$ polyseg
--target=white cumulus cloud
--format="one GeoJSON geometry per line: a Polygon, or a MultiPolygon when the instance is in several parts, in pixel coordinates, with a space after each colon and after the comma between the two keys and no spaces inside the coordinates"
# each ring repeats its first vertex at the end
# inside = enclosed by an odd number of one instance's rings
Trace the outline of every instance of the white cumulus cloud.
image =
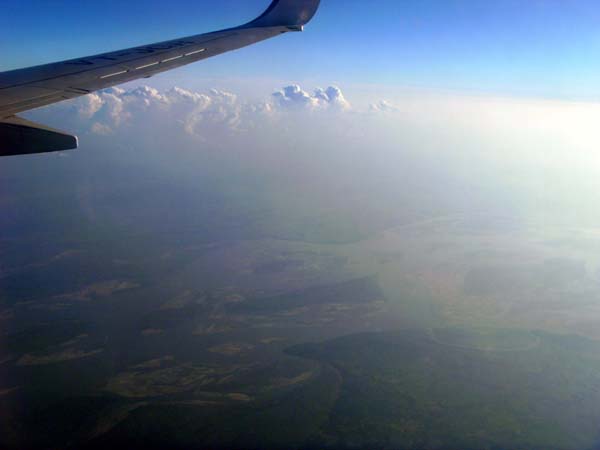
{"type": "Polygon", "coordinates": [[[370,111],[375,112],[397,112],[401,109],[390,102],[386,100],[381,100],[380,102],[371,104],[370,107],[370,111]]]}
{"type": "MultiPolygon", "coordinates": [[[[326,114],[333,119],[335,115],[356,112],[339,87],[317,88],[311,93],[298,85],[290,85],[276,91],[267,98],[249,101],[231,92],[215,89],[204,92],[198,92],[178,87],[162,90],[143,85],[127,90],[117,87],[107,89],[63,103],[53,105],[36,113],[34,119],[80,133],[89,133],[104,136],[123,136],[127,133],[145,138],[172,136],[184,137],[205,141],[221,141],[230,137],[243,137],[244,133],[276,125],[281,130],[291,130],[297,127],[302,114],[306,120],[319,119],[319,114],[326,114]],[[48,118],[61,117],[61,124],[48,118]]],[[[377,105],[377,111],[393,111],[394,107],[383,101],[377,105]]]]}
{"type": "Polygon", "coordinates": [[[274,93],[273,98],[277,106],[290,109],[329,109],[346,110],[350,109],[350,104],[345,98],[341,90],[337,87],[331,86],[326,89],[317,88],[312,95],[297,85],[290,85],[274,93]]]}

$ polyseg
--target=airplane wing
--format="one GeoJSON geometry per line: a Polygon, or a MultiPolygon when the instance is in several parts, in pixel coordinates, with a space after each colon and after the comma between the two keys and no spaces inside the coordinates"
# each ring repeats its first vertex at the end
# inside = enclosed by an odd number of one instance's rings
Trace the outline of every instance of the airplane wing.
{"type": "Polygon", "coordinates": [[[290,31],[302,31],[304,25],[310,21],[318,8],[320,0],[273,0],[267,10],[255,20],[237,27],[108,53],[0,73],[0,156],[39,153],[77,148],[77,137],[19,118],[16,114],[25,111],[80,96],[129,81],[150,76],[262,41],[290,31]]]}

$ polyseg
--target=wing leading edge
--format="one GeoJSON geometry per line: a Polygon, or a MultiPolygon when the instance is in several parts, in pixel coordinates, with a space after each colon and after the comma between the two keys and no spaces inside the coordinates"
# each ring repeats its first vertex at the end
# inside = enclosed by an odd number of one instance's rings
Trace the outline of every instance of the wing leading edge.
{"type": "Polygon", "coordinates": [[[126,82],[147,77],[262,41],[290,31],[302,31],[304,25],[310,21],[318,9],[320,0],[274,0],[265,12],[254,20],[238,27],[107,53],[60,62],[0,73],[0,156],[46,152],[76,148],[77,140],[74,136],[30,122],[15,116],[21,112],[69,99],[126,82]]]}

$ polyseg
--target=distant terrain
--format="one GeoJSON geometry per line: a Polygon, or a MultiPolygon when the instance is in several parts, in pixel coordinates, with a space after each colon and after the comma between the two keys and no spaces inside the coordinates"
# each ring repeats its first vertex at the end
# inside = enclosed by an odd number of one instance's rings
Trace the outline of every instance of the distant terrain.
{"type": "Polygon", "coordinates": [[[446,205],[430,193],[416,189],[402,198],[382,195],[357,207],[360,189],[341,195],[325,195],[329,186],[262,177],[263,173],[236,173],[236,184],[215,172],[147,165],[145,177],[130,163],[110,154],[95,157],[99,168],[82,173],[56,157],[45,165],[30,159],[27,178],[8,174],[3,174],[5,189],[1,192],[0,339],[0,447],[10,449],[74,448],[351,449],[592,449],[600,443],[600,289],[600,237],[592,228],[572,228],[494,211],[465,211],[446,205]],[[50,182],[40,175],[50,169],[64,175],[50,182]]]}

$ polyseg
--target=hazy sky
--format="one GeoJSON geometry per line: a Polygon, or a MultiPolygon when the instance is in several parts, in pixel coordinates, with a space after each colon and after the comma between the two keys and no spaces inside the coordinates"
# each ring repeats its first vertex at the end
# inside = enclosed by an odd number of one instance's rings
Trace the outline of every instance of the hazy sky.
{"type": "MultiPolygon", "coordinates": [[[[320,11],[303,36],[292,34],[184,69],[175,75],[178,79],[211,78],[270,78],[287,82],[413,86],[551,97],[595,99],[600,93],[600,6],[594,0],[507,0],[493,1],[471,0],[376,0],[323,0],[320,11]]],[[[43,0],[5,1],[0,19],[0,70],[4,70],[85,55],[233,26],[253,18],[269,4],[269,0],[170,0],[91,1],[65,0],[54,2],[43,0]]]]}
{"type": "MultiPolygon", "coordinates": [[[[595,101],[600,92],[600,31],[600,6],[591,1],[491,1],[445,0],[393,1],[323,0],[321,9],[302,35],[291,33],[260,44],[144,80],[30,113],[26,117],[80,134],[81,148],[74,159],[85,165],[86,152],[127,149],[146,155],[155,152],[175,164],[181,157],[171,157],[171,151],[193,151],[203,154],[212,149],[243,151],[239,158],[241,166],[263,160],[272,173],[298,173],[294,164],[305,165],[307,179],[319,173],[360,190],[364,184],[381,187],[380,192],[400,195],[399,208],[424,189],[421,179],[446,206],[432,203],[431,209],[519,211],[583,223],[584,219],[600,224],[598,168],[598,106],[595,101]]],[[[70,58],[234,26],[252,19],[268,5],[268,0],[165,1],[93,2],[23,0],[7,4],[0,20],[0,49],[5,69],[70,58]]]]}

